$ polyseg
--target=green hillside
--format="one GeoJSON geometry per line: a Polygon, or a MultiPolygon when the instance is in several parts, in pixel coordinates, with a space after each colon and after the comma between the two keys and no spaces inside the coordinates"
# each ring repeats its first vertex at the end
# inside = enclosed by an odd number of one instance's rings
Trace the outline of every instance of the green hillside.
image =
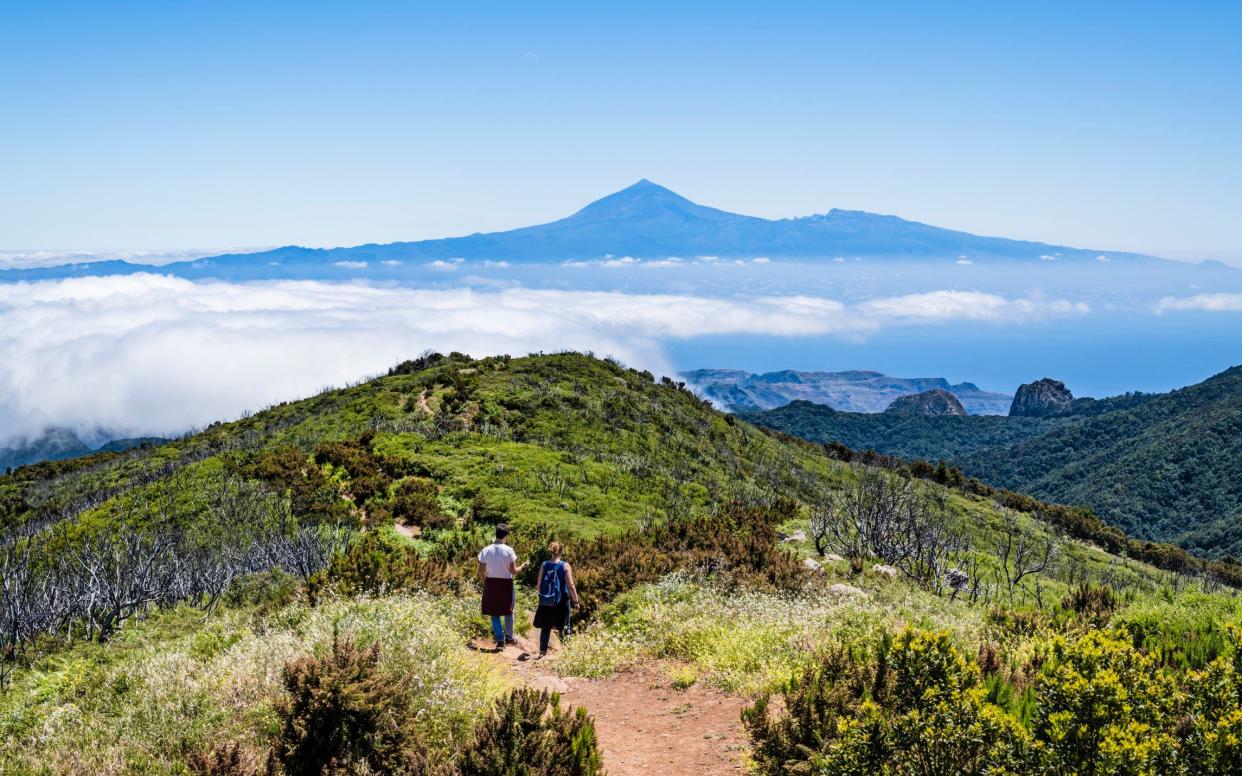
{"type": "MultiPolygon", "coordinates": [[[[577,634],[547,664],[553,673],[592,682],[635,666],[666,672],[675,688],[703,684],[752,704],[743,721],[753,767],[762,773],[915,772],[907,758],[966,754],[959,772],[1225,773],[1241,752],[1232,728],[1242,716],[1233,630],[1242,612],[1229,583],[1242,581],[1237,566],[1204,564],[1175,548],[1134,541],[1080,511],[989,488],[942,467],[913,466],[769,433],[711,407],[674,382],[581,353],[474,360],[455,354],[408,361],[381,378],[271,408],[161,446],[23,467],[0,479],[0,772],[214,774],[508,773],[516,762],[536,773],[597,774],[600,755],[589,707],[571,714],[525,689],[511,667],[469,646],[488,631],[479,614],[473,555],[500,521],[512,523],[518,555],[540,560],[551,537],[564,542],[582,593],[577,634]]],[[[518,622],[523,630],[535,603],[533,568],[520,579],[518,622]]]]}
{"type": "Polygon", "coordinates": [[[827,406],[806,401],[794,401],[782,407],[758,413],[745,413],[740,416],[761,426],[817,442],[837,442],[857,451],[871,449],[884,454],[909,459],[940,460],[959,460],[974,452],[1010,446],[1045,432],[1064,422],[1064,418],[1032,418],[995,415],[931,416],[910,414],[842,412],[827,406]]]}
{"type": "Polygon", "coordinates": [[[1235,367],[1196,385],[1165,394],[1130,395],[1101,400],[1077,400],[1069,412],[1049,418],[892,416],[845,413],[803,402],[747,417],[764,426],[818,442],[833,442],[910,459],[945,460],[988,483],[1037,496],[1051,502],[1087,505],[1106,521],[1137,537],[1176,542],[1208,557],[1242,556],[1242,529],[1237,528],[1242,503],[1242,367],[1235,367]]]}
{"type": "Polygon", "coordinates": [[[1186,536],[1242,514],[1242,368],[1236,366],[1201,383],[1152,398],[1136,406],[1090,415],[1004,449],[963,456],[963,468],[982,479],[1059,502],[1091,505],[1105,519],[1132,534],[1164,541],[1183,541],[1199,550],[1220,554],[1239,552],[1241,535],[1218,536],[1216,544],[1198,546],[1186,536]]]}

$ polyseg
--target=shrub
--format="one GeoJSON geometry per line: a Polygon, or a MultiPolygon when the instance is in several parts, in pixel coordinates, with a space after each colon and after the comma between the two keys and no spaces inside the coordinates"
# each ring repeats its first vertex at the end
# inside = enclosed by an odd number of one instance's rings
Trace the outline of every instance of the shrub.
{"type": "Polygon", "coordinates": [[[360,651],[350,639],[334,638],[330,656],[302,658],[287,665],[282,674],[286,695],[275,704],[280,726],[275,756],[290,776],[320,776],[325,770],[342,772],[354,765],[364,765],[375,771],[390,772],[403,768],[406,762],[407,741],[404,722],[405,706],[401,680],[378,672],[379,650],[377,644],[360,651]]]}
{"type": "Polygon", "coordinates": [[[752,756],[762,773],[769,774],[811,771],[811,758],[823,748],[838,726],[838,720],[849,715],[868,690],[868,685],[875,680],[843,650],[837,649],[823,656],[819,662],[799,676],[791,679],[781,691],[785,713],[774,717],[770,707],[770,695],[759,696],[753,705],[743,710],[742,719],[753,743],[752,756]]]}
{"type": "Polygon", "coordinates": [[[1073,640],[1058,637],[1053,640],[1052,657],[1036,684],[1037,705],[1031,729],[1046,758],[1059,766],[1062,772],[1085,773],[1144,773],[1174,770],[1179,744],[1174,729],[1179,689],[1172,676],[1151,656],[1134,649],[1125,635],[1095,630],[1073,640]]]}
{"type": "Polygon", "coordinates": [[[385,494],[391,482],[391,477],[368,447],[369,439],[365,440],[361,438],[357,441],[321,443],[316,449],[314,457],[315,462],[320,465],[329,464],[346,472],[349,476],[348,490],[355,503],[360,506],[368,500],[385,494]]]}
{"type": "Polygon", "coordinates": [[[437,365],[446,359],[442,354],[429,350],[421,354],[415,359],[400,362],[388,370],[388,376],[407,375],[416,374],[437,365]]]}
{"type": "Polygon", "coordinates": [[[348,503],[342,500],[335,486],[329,481],[320,468],[312,463],[304,453],[292,447],[264,452],[248,463],[238,466],[240,473],[247,477],[262,480],[290,499],[291,511],[298,517],[311,522],[343,523],[349,516],[348,503]]]}
{"type": "Polygon", "coordinates": [[[507,519],[508,511],[504,505],[487,499],[483,492],[478,492],[471,501],[469,514],[472,522],[493,525],[503,522],[507,519]]]}
{"type": "Polygon", "coordinates": [[[1078,616],[1096,624],[1104,624],[1119,605],[1119,599],[1108,585],[1097,586],[1084,581],[1063,598],[1061,604],[1064,609],[1075,612],[1078,616]]]}
{"type": "Polygon", "coordinates": [[[987,702],[979,673],[950,642],[947,633],[906,630],[891,644],[882,639],[873,657],[859,658],[843,650],[833,651],[782,690],[785,714],[773,720],[766,695],[742,713],[744,722],[754,743],[756,762],[764,774],[815,773],[983,774],[1021,769],[1029,750],[1027,735],[1012,717],[987,702]]]}
{"type": "Polygon", "coordinates": [[[259,767],[238,743],[226,741],[217,744],[208,751],[192,753],[186,763],[187,769],[195,776],[259,776],[265,772],[269,773],[273,770],[271,762],[265,767],[259,767]]]}
{"type": "Polygon", "coordinates": [[[558,695],[524,688],[520,688],[499,699],[490,715],[477,726],[475,743],[463,753],[459,760],[461,776],[593,776],[604,774],[593,722],[582,707],[570,712],[561,709],[558,695]]]}
{"type": "Polygon", "coordinates": [[[730,503],[715,515],[688,519],[616,536],[603,536],[586,543],[568,543],[565,556],[573,565],[575,581],[581,596],[581,607],[575,611],[575,620],[590,620],[604,604],[631,588],[658,580],[677,569],[717,575],[736,584],[788,590],[800,588],[807,576],[795,557],[780,547],[776,526],[786,516],[773,510],[750,507],[730,503]]]}
{"type": "Polygon", "coordinates": [[[333,556],[327,567],[313,575],[307,585],[307,595],[313,603],[330,591],[340,596],[352,596],[365,593],[375,595],[402,590],[422,590],[438,594],[461,592],[468,583],[466,576],[460,565],[442,560],[425,558],[413,547],[382,531],[374,530],[362,534],[347,551],[333,556]]]}
{"type": "Polygon", "coordinates": [[[396,520],[406,525],[427,528],[445,528],[453,525],[453,518],[442,513],[438,499],[439,488],[432,480],[421,477],[409,477],[398,482],[394,489],[390,507],[391,513],[396,520]]]}

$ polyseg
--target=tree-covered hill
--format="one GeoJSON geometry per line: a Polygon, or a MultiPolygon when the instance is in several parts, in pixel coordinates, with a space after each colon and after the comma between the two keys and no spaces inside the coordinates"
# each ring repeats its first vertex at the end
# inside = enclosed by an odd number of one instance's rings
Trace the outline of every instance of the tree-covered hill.
{"type": "Polygon", "coordinates": [[[1217,523],[1242,516],[1242,378],[1242,367],[1234,367],[1198,384],[1109,411],[1097,411],[1001,450],[975,452],[962,457],[963,468],[984,480],[1062,503],[1090,504],[1101,516],[1134,535],[1165,541],[1183,540],[1200,550],[1217,554],[1238,553],[1240,536],[1218,536],[1212,545],[1204,546],[1189,536],[1217,523]]]}
{"type": "Polygon", "coordinates": [[[949,461],[983,481],[1059,503],[1088,505],[1107,521],[1135,536],[1175,542],[1209,556],[1242,555],[1242,532],[1234,526],[1242,513],[1242,378],[1242,367],[1234,367],[1201,383],[1165,394],[1133,394],[1100,400],[1078,399],[1067,412],[1044,418],[1006,417],[917,417],[844,413],[803,402],[747,417],[762,425],[819,442],[835,441],[853,448],[874,450],[899,457],[949,461]]]}
{"type": "Polygon", "coordinates": [[[799,400],[765,412],[743,413],[742,417],[761,426],[817,442],[836,442],[857,450],[870,450],[907,459],[958,460],[974,452],[1012,445],[1038,435],[1063,421],[1059,418],[1027,418],[996,415],[936,416],[889,413],[859,413],[839,411],[825,405],[799,400]]]}
{"type": "MultiPolygon", "coordinates": [[[[487,631],[478,614],[474,555],[499,521],[511,523],[518,554],[540,561],[553,537],[565,544],[583,599],[574,616],[581,630],[551,663],[560,674],[590,679],[640,662],[669,663],[677,687],[701,681],[756,702],[745,723],[763,773],[784,773],[789,758],[838,763],[867,751],[877,764],[900,762],[902,735],[945,748],[970,747],[980,767],[1009,761],[1012,771],[1081,772],[1101,756],[1138,756],[1120,734],[1070,752],[1046,748],[1061,735],[1039,721],[1063,713],[1059,674],[1097,632],[1119,667],[1160,663],[1164,684],[1142,690],[1162,711],[1133,719],[1127,705],[1109,706],[1108,724],[1163,726],[1194,717],[1183,738],[1160,739],[1158,753],[1180,762],[1217,763],[1222,755],[1202,742],[1238,705],[1198,691],[1194,671],[1219,670],[1215,688],[1238,685],[1228,625],[1242,618],[1229,586],[1242,584],[1237,566],[1201,562],[1176,548],[1132,540],[1083,509],[1053,505],[967,479],[957,470],[809,443],[719,412],[677,383],[587,355],[569,353],[518,358],[428,355],[396,366],[385,376],[267,409],[163,445],[22,467],[0,478],[0,767],[6,773],[374,774],[500,774],[501,763],[523,762],[535,773],[596,774],[601,761],[588,710],[566,714],[548,697],[512,688],[512,677],[468,644],[487,631]],[[943,729],[929,709],[893,693],[893,671],[920,671],[914,646],[940,665],[962,715],[943,729]],[[783,686],[791,690],[785,709],[835,708],[814,724],[772,718],[764,696],[783,686]],[[799,698],[789,676],[811,677],[797,686],[813,694],[831,687],[811,675],[829,668],[844,680],[837,699],[799,698]],[[871,742],[838,740],[848,721],[883,737],[871,742]],[[847,695],[864,674],[879,706],[847,695]],[[1004,736],[980,735],[978,725],[1002,725],[1004,736]],[[925,733],[901,732],[902,724],[932,725],[925,733]]],[[[529,620],[533,567],[519,578],[519,629],[529,620]]]]}

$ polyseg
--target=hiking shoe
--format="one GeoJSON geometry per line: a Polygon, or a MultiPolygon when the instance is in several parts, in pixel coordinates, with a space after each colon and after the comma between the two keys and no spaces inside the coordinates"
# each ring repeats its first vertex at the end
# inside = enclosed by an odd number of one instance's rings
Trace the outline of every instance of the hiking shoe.
{"type": "Polygon", "coordinates": [[[496,641],[496,651],[500,652],[504,650],[505,646],[505,642],[501,641],[496,641]]]}

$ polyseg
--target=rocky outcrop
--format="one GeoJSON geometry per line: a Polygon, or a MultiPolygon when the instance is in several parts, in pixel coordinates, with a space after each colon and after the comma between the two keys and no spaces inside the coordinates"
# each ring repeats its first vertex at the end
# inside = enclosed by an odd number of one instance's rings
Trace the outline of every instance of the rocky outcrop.
{"type": "Polygon", "coordinates": [[[1061,413],[1069,410],[1075,399],[1067,387],[1060,381],[1045,378],[1034,382],[1021,385],[1016,393],[1009,412],[1010,417],[1045,417],[1061,413]]]}
{"type": "Polygon", "coordinates": [[[890,403],[884,413],[895,414],[935,416],[965,416],[967,413],[962,404],[955,395],[944,389],[934,389],[923,392],[899,397],[890,403]]]}
{"type": "Polygon", "coordinates": [[[828,592],[834,595],[848,597],[858,597],[865,598],[869,597],[867,593],[861,589],[847,584],[837,583],[828,587],[828,592]]]}

